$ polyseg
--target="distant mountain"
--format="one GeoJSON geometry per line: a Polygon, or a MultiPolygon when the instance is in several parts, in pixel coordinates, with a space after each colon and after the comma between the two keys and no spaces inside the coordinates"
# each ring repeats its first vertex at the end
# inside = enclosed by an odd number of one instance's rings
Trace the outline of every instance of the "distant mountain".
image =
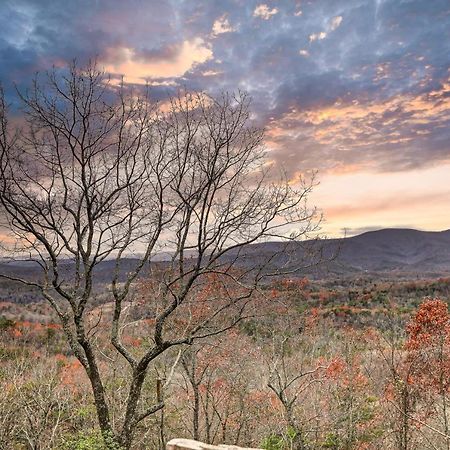
{"type": "Polygon", "coordinates": [[[450,230],[438,232],[429,232],[410,229],[383,229],[377,231],[373,231],[349,238],[344,240],[339,260],[349,266],[358,270],[381,271],[404,271],[431,272],[450,271],[450,230]]]}
{"type": "MultiPolygon", "coordinates": [[[[356,276],[363,274],[406,275],[416,277],[450,275],[450,230],[438,232],[429,232],[410,229],[381,229],[342,239],[328,239],[290,243],[272,242],[261,243],[248,246],[239,252],[227,255],[222,261],[226,263],[236,260],[236,265],[244,269],[249,269],[259,265],[264,267],[265,272],[281,270],[294,271],[293,276],[307,275],[322,278],[329,276],[356,276]]],[[[0,272],[36,280],[39,276],[39,268],[34,262],[18,261],[13,264],[0,261],[0,272]]],[[[114,269],[114,261],[105,261],[96,268],[95,279],[97,283],[108,282],[114,269]]],[[[135,267],[136,260],[132,258],[125,258],[121,264],[121,279],[135,267]]],[[[62,270],[69,276],[71,269],[68,263],[62,270]]],[[[164,264],[162,257],[157,259],[159,264],[164,264]]],[[[148,272],[148,267],[144,272],[144,277],[148,272]]]]}
{"type": "Polygon", "coordinates": [[[238,263],[248,268],[257,261],[266,261],[269,257],[273,257],[270,265],[272,269],[282,268],[293,269],[297,266],[300,268],[299,272],[322,277],[329,275],[354,275],[368,273],[381,273],[395,275],[407,275],[417,277],[450,274],[450,230],[438,232],[429,232],[410,229],[381,229],[342,239],[325,239],[317,241],[308,241],[286,245],[279,242],[271,242],[253,245],[241,253],[238,263]]]}

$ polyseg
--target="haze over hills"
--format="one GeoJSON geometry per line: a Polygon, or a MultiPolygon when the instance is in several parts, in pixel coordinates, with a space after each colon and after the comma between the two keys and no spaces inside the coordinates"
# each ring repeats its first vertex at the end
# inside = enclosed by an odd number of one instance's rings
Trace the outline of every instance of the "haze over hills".
{"type": "MultiPolygon", "coordinates": [[[[347,276],[369,273],[379,273],[396,275],[407,274],[416,277],[440,276],[450,272],[450,230],[436,232],[422,231],[411,229],[381,229],[342,239],[327,239],[297,243],[268,242],[250,245],[238,255],[228,255],[226,261],[237,257],[236,265],[247,269],[263,263],[272,256],[269,271],[281,268],[293,269],[300,268],[296,275],[300,276],[307,275],[321,278],[334,275],[347,276]],[[320,260],[321,262],[317,267],[314,263],[320,260]]],[[[38,267],[25,260],[12,263],[0,262],[0,272],[28,278],[35,278],[39,276],[38,267]]],[[[97,267],[96,281],[101,283],[107,281],[115,263],[111,261],[105,261],[97,267]]],[[[135,261],[132,257],[122,260],[122,274],[128,273],[134,267],[135,261]]],[[[160,263],[165,264],[158,258],[160,263]]]]}

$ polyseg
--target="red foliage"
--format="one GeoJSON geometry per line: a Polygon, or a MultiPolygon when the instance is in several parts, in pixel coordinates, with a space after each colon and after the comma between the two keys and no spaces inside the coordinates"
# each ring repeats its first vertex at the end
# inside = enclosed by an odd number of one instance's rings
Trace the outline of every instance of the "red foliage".
{"type": "Polygon", "coordinates": [[[14,338],[18,338],[22,336],[22,331],[19,329],[15,327],[13,328],[12,328],[10,332],[11,334],[14,338]]]}
{"type": "Polygon", "coordinates": [[[420,305],[418,310],[410,322],[407,327],[408,339],[406,343],[406,348],[408,351],[408,359],[412,365],[413,369],[408,381],[409,383],[438,389],[441,391],[449,391],[450,387],[450,315],[447,303],[439,299],[427,299],[420,305]]]}
{"type": "Polygon", "coordinates": [[[426,299],[420,306],[414,317],[408,325],[407,330],[409,337],[406,345],[409,350],[417,350],[426,348],[434,345],[443,340],[448,342],[450,335],[450,315],[448,309],[448,305],[440,299],[426,299]]]}
{"type": "Polygon", "coordinates": [[[360,358],[356,357],[349,361],[343,360],[345,358],[335,357],[328,365],[325,371],[326,377],[335,381],[341,388],[352,388],[359,389],[363,391],[367,388],[368,380],[363,371],[363,367],[361,363],[360,358]]]}
{"type": "Polygon", "coordinates": [[[143,341],[142,338],[126,335],[122,337],[122,339],[124,343],[129,345],[133,347],[139,347],[141,346],[143,341]]]}
{"type": "Polygon", "coordinates": [[[81,375],[85,372],[82,369],[81,363],[75,359],[71,361],[67,360],[64,365],[61,372],[60,378],[61,384],[66,386],[70,386],[72,390],[77,390],[77,383],[84,381],[81,375]]]}
{"type": "Polygon", "coordinates": [[[341,376],[341,375],[344,371],[346,367],[346,365],[344,361],[340,358],[336,358],[331,361],[326,370],[326,376],[329,378],[335,379],[341,376]]]}

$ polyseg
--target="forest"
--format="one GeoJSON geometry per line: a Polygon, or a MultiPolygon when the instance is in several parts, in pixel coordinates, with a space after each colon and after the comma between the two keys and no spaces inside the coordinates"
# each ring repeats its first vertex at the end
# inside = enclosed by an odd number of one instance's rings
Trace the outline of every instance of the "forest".
{"type": "MultiPolygon", "coordinates": [[[[167,441],[174,437],[194,438],[207,443],[227,443],[273,450],[293,449],[447,449],[450,354],[450,317],[447,301],[450,279],[386,282],[359,280],[344,284],[284,278],[264,287],[255,302],[251,317],[220,335],[190,346],[170,351],[151,368],[151,378],[144,386],[145,396],[164,401],[165,406],[138,428],[133,449],[164,449],[167,441]]],[[[2,382],[0,443],[2,448],[35,449],[105,449],[97,427],[97,418],[86,375],[81,365],[68,349],[60,325],[48,307],[42,302],[26,306],[5,302],[1,304],[2,382]],[[41,321],[26,320],[30,306],[41,321]]],[[[127,366],[109,350],[108,336],[101,324],[110,320],[111,306],[105,302],[89,312],[89,321],[98,324],[95,334],[96,344],[102,355],[101,368],[106,375],[105,385],[113,421],[118,420],[126,398],[127,366]]],[[[149,330],[153,326],[152,305],[145,301],[146,282],[142,282],[127,312],[129,333],[126,342],[137,356],[147,344],[149,330]]],[[[201,315],[209,296],[223,289],[219,279],[211,278],[198,294],[202,298],[196,313],[201,315]]],[[[182,319],[175,326],[184,327],[182,319]]]]}

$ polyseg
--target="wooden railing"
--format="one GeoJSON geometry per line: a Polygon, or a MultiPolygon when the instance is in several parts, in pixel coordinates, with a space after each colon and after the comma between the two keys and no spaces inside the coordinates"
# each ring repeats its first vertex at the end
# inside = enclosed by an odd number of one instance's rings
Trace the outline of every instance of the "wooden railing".
{"type": "Polygon", "coordinates": [[[186,439],[173,439],[167,443],[166,450],[263,450],[261,449],[252,449],[239,447],[235,446],[225,445],[218,445],[218,446],[206,444],[197,441],[186,439]]]}

